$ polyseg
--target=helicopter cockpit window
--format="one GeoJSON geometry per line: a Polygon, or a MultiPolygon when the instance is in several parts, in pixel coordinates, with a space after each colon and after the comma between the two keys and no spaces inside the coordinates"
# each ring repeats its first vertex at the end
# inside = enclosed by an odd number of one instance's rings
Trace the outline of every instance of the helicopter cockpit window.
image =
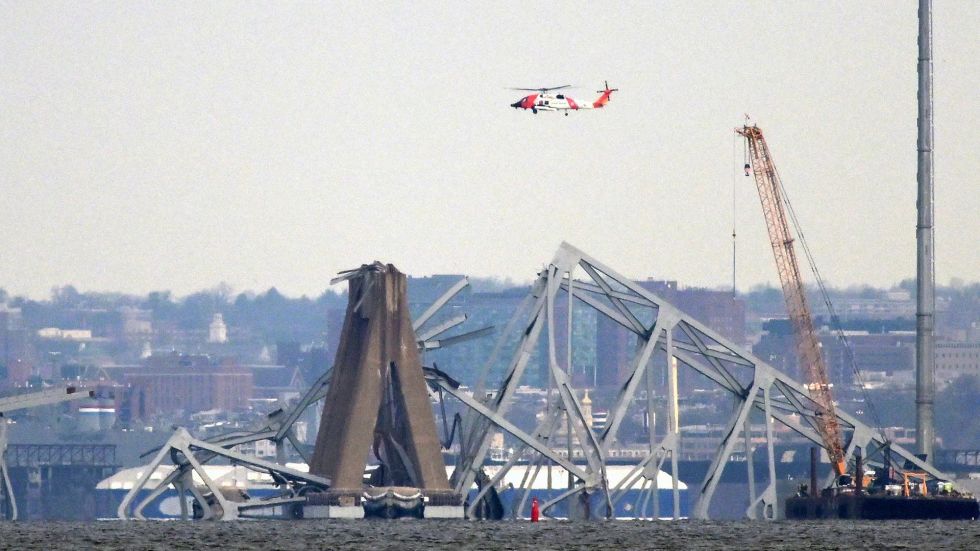
{"type": "Polygon", "coordinates": [[[565,96],[563,94],[559,94],[555,97],[558,99],[565,99],[565,96]]]}

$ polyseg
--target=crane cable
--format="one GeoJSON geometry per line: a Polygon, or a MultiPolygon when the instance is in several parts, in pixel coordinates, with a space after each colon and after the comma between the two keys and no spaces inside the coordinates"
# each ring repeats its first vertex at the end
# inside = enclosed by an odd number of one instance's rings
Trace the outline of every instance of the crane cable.
{"type": "Polygon", "coordinates": [[[778,172],[774,164],[771,169],[777,173],[776,181],[780,187],[784,204],[790,215],[791,220],[819,289],[823,301],[828,310],[831,320],[831,325],[838,340],[843,346],[848,364],[859,386],[868,409],[877,430],[883,436],[882,424],[876,408],[871,400],[863,378],[856,364],[853,351],[844,333],[838,316],[830,298],[824,282],[805,237],[798,219],[778,172]]]}
{"type": "MultiPolygon", "coordinates": [[[[732,299],[736,300],[736,216],[737,178],[737,166],[738,160],[737,149],[739,137],[736,133],[733,137],[732,181],[732,231],[731,235],[732,239],[732,299]]],[[[744,140],[743,142],[743,150],[744,148],[744,140]]]]}

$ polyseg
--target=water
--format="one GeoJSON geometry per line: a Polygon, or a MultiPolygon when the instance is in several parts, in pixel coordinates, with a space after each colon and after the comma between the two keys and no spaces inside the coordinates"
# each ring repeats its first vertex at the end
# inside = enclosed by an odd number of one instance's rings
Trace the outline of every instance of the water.
{"type": "Polygon", "coordinates": [[[787,549],[811,551],[826,549],[980,549],[980,521],[903,521],[869,522],[836,521],[804,522],[760,522],[685,521],[656,523],[633,521],[574,523],[553,521],[534,524],[523,522],[417,521],[368,521],[309,520],[294,522],[260,521],[222,522],[132,522],[112,521],[100,522],[0,523],[0,549],[94,549],[127,550],[152,549],[322,549],[368,550],[385,549],[450,549],[454,550],[505,549],[564,550],[569,549],[787,549]]]}

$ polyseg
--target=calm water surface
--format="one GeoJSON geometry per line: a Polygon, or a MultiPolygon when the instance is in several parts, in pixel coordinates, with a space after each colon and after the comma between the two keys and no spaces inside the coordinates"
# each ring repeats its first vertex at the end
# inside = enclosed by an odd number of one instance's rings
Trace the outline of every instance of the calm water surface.
{"type": "Polygon", "coordinates": [[[651,523],[631,521],[576,523],[550,521],[534,524],[523,522],[415,521],[336,521],[309,520],[293,522],[251,521],[216,523],[110,521],[91,523],[0,523],[0,548],[5,549],[307,549],[340,549],[363,550],[388,549],[525,549],[548,550],[583,549],[790,549],[806,551],[828,549],[980,549],[980,522],[918,521],[860,522],[840,521],[814,522],[724,522],[688,521],[651,523]]]}

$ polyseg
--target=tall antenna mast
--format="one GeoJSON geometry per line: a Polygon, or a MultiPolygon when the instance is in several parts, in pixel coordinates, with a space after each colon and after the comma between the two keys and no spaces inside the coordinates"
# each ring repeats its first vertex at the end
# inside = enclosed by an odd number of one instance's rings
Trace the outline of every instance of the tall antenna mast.
{"type": "Polygon", "coordinates": [[[932,88],[933,75],[932,54],[932,25],[931,0],[920,0],[918,12],[919,29],[918,40],[918,100],[917,181],[918,192],[917,203],[917,268],[916,361],[916,435],[917,451],[932,460],[935,440],[934,419],[935,373],[934,337],[935,317],[935,292],[933,207],[933,111],[932,88]]]}

